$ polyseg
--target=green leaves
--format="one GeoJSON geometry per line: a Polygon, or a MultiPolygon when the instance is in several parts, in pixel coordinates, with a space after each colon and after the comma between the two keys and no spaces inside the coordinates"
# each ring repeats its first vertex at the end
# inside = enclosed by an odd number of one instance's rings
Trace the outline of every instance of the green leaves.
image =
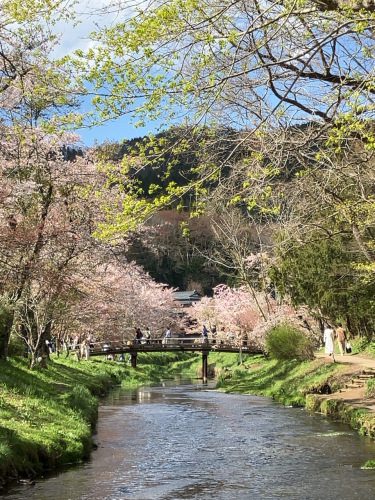
{"type": "Polygon", "coordinates": [[[56,23],[58,16],[68,17],[72,14],[69,8],[69,2],[71,8],[75,3],[75,1],[66,2],[62,0],[4,0],[1,7],[5,14],[15,22],[22,23],[24,22],[39,21],[43,18],[49,20],[54,20],[56,23]]]}

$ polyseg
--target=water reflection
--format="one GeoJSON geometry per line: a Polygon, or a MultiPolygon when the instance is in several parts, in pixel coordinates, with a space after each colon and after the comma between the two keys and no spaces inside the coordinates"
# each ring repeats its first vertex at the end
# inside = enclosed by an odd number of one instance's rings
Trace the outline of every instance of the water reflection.
{"type": "Polygon", "coordinates": [[[32,488],[17,488],[7,497],[15,499],[27,498],[40,500],[93,499],[165,500],[194,499],[236,500],[241,499],[302,499],[306,500],[355,499],[367,500],[374,497],[375,485],[375,472],[360,470],[361,464],[375,456],[375,446],[373,442],[358,436],[343,425],[336,424],[318,415],[310,415],[304,411],[283,407],[263,398],[240,395],[225,395],[193,384],[166,385],[162,387],[146,387],[132,391],[114,390],[101,407],[97,438],[98,448],[93,454],[90,462],[44,481],[40,481],[32,488]]]}

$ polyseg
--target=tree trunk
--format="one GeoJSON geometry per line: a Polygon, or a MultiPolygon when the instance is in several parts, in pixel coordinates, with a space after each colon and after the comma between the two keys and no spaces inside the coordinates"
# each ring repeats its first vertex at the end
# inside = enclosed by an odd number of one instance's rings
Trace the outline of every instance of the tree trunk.
{"type": "Polygon", "coordinates": [[[31,356],[30,369],[32,369],[37,365],[42,368],[47,368],[47,359],[48,361],[47,347],[44,342],[39,342],[39,345],[33,350],[31,350],[31,356]]]}
{"type": "Polygon", "coordinates": [[[0,360],[6,360],[8,356],[8,350],[9,342],[11,331],[13,324],[14,315],[14,311],[10,311],[3,309],[0,313],[0,360]]]}
{"type": "Polygon", "coordinates": [[[31,351],[30,366],[31,371],[37,364],[37,357],[35,352],[33,351],[31,351]]]}
{"type": "Polygon", "coordinates": [[[48,324],[46,328],[40,338],[38,345],[36,349],[36,356],[40,367],[43,368],[47,368],[47,363],[50,358],[49,357],[49,348],[47,344],[46,345],[46,340],[48,340],[48,324]]]}
{"type": "Polygon", "coordinates": [[[346,315],[346,318],[347,332],[350,339],[355,332],[356,334],[355,329],[353,326],[350,318],[349,315],[346,315]]]}

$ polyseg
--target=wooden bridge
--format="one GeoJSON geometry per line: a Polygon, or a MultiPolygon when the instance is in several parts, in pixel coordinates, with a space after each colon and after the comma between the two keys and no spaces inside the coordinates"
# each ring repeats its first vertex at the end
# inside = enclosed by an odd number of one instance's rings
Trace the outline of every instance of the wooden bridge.
{"type": "Polygon", "coordinates": [[[117,341],[111,342],[97,342],[90,344],[89,356],[110,355],[114,356],[124,354],[130,354],[132,367],[136,369],[137,363],[137,357],[138,353],[160,352],[202,352],[202,375],[203,381],[207,381],[208,371],[208,354],[211,352],[219,352],[249,354],[263,354],[260,348],[252,345],[248,345],[246,341],[239,342],[231,339],[225,340],[218,340],[210,338],[205,338],[201,336],[185,336],[187,337],[145,339],[122,342],[117,341]]]}

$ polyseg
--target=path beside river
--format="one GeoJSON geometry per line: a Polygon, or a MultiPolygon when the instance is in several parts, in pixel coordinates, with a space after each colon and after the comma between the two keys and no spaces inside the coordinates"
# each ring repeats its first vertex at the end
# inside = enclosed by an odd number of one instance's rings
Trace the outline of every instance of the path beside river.
{"type": "MultiPolygon", "coordinates": [[[[343,356],[335,354],[336,362],[347,365],[346,373],[353,373],[353,382],[352,387],[345,388],[325,396],[328,399],[338,399],[353,407],[365,408],[375,413],[375,399],[366,396],[366,380],[358,378],[357,376],[361,371],[370,374],[373,372],[373,376],[375,377],[375,359],[361,355],[345,355],[343,356]]],[[[328,363],[332,363],[332,360],[325,354],[317,352],[316,357],[320,359],[325,359],[328,363]]]]}

